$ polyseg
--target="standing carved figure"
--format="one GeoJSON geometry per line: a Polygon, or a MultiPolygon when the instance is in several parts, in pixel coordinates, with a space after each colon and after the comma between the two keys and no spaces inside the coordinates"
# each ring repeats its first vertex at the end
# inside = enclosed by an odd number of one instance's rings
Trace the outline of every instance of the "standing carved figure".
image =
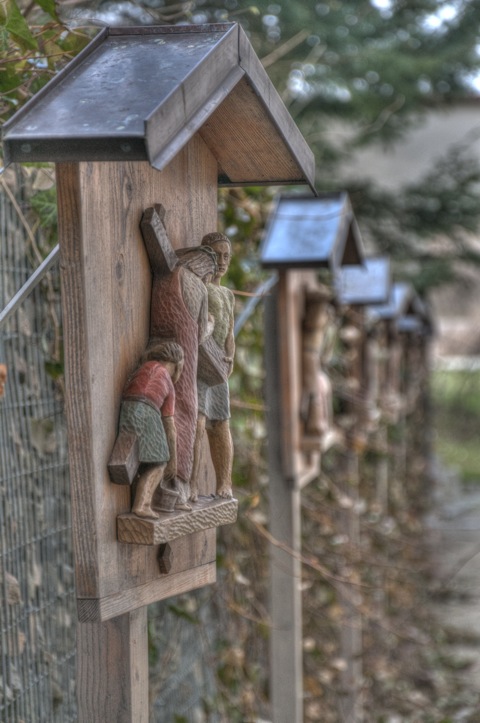
{"type": "Polygon", "coordinates": [[[188,504],[190,494],[189,483],[192,471],[197,418],[197,372],[199,344],[207,337],[211,330],[208,317],[208,298],[206,285],[215,274],[217,269],[215,253],[205,248],[196,247],[182,250],[178,264],[168,273],[154,274],[152,290],[150,333],[151,337],[175,340],[184,350],[184,367],[183,372],[176,386],[176,401],[175,420],[177,431],[177,470],[175,487],[180,494],[176,507],[180,509],[192,509],[188,504]]]}
{"type": "Polygon", "coordinates": [[[214,322],[212,337],[222,355],[226,370],[226,379],[221,383],[210,387],[200,377],[198,381],[198,417],[193,470],[191,481],[191,501],[198,500],[198,477],[201,445],[206,428],[212,461],[216,476],[216,494],[227,499],[232,497],[232,483],[233,445],[230,428],[230,408],[228,379],[233,369],[235,348],[234,333],[234,296],[231,290],[219,284],[228,269],[231,258],[231,244],[227,236],[216,231],[203,236],[201,247],[212,249],[215,253],[217,262],[217,271],[211,283],[207,284],[208,296],[208,311],[214,322]]]}
{"type": "MultiPolygon", "coordinates": [[[[152,507],[154,494],[164,480],[175,478],[177,465],[176,440],[176,431],[174,419],[175,407],[175,392],[174,385],[179,379],[183,370],[184,357],[182,348],[177,343],[152,341],[141,358],[140,364],[129,379],[123,392],[119,424],[119,435],[132,433],[137,437],[139,449],[138,460],[140,465],[132,511],[139,517],[158,518],[158,514],[152,507]]],[[[160,495],[160,500],[170,497],[171,504],[164,507],[160,502],[160,509],[170,512],[178,496],[177,492],[166,491],[164,495],[160,495]]]]}
{"type": "Polygon", "coordinates": [[[303,382],[302,416],[304,420],[305,435],[319,438],[321,449],[328,447],[333,439],[333,414],[332,391],[330,379],[322,367],[322,362],[328,346],[328,332],[331,319],[331,311],[328,301],[330,297],[329,291],[320,289],[315,291],[309,291],[306,295],[302,350],[303,382]]]}

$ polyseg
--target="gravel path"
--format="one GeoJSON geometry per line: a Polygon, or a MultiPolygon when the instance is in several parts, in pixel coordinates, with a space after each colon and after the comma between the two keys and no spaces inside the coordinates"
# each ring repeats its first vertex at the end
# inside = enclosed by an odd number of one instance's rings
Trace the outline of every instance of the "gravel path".
{"type": "Polygon", "coordinates": [[[464,715],[453,719],[457,721],[480,721],[480,530],[480,490],[463,491],[452,475],[440,491],[434,511],[426,517],[430,553],[434,575],[432,602],[432,609],[440,622],[448,640],[448,653],[452,659],[452,665],[466,690],[464,715]]]}

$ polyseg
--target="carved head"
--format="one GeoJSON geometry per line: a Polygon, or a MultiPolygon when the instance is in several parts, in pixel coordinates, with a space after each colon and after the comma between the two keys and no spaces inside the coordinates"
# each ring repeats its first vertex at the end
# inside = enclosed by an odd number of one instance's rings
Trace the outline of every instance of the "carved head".
{"type": "Polygon", "coordinates": [[[218,270],[217,263],[217,258],[215,253],[211,248],[207,247],[199,246],[177,250],[180,265],[184,266],[206,283],[216,276],[218,270]]]}
{"type": "Polygon", "coordinates": [[[225,234],[218,232],[212,232],[202,237],[201,246],[213,249],[216,255],[218,270],[215,277],[218,281],[228,270],[232,254],[232,249],[230,240],[225,234]]]}
{"type": "Polygon", "coordinates": [[[157,339],[151,339],[141,359],[142,364],[148,361],[157,361],[164,364],[172,364],[173,368],[172,379],[174,383],[178,380],[183,369],[184,359],[184,353],[182,347],[177,343],[173,341],[168,341],[157,339]]]}

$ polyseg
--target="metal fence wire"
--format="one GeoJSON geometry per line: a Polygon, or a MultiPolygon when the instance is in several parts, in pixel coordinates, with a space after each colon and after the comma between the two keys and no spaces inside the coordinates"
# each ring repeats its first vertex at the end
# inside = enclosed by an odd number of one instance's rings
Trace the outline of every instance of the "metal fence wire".
{"type": "MultiPolygon", "coordinates": [[[[8,377],[4,396],[0,404],[0,720],[5,723],[65,723],[76,720],[75,687],[75,604],[73,560],[69,511],[68,456],[61,377],[57,375],[61,365],[61,320],[58,269],[56,265],[0,329],[0,362],[7,365],[8,377]]],[[[38,234],[30,222],[26,202],[25,172],[17,169],[0,177],[0,304],[2,308],[31,275],[43,253],[38,234]]]]}

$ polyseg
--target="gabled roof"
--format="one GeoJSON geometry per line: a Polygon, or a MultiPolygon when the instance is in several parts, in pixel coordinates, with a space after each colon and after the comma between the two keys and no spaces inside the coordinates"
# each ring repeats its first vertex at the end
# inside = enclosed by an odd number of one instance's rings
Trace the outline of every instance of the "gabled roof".
{"type": "Polygon", "coordinates": [[[420,333],[430,336],[434,330],[431,314],[426,304],[416,292],[412,285],[406,282],[395,282],[392,287],[390,298],[387,304],[367,306],[367,320],[371,325],[381,320],[392,321],[396,330],[402,333],[420,333]]]}
{"type": "Polygon", "coordinates": [[[280,195],[270,217],[265,237],[260,252],[261,264],[267,268],[278,268],[329,267],[332,271],[344,264],[360,264],[363,260],[363,245],[347,193],[340,192],[311,197],[296,195],[280,195]]]}
{"type": "Polygon", "coordinates": [[[238,24],[106,28],[63,70],[10,119],[3,127],[5,162],[148,160],[153,167],[162,170],[195,133],[199,133],[218,161],[219,181],[225,185],[299,183],[314,185],[315,165],[312,153],[274,88],[245,34],[238,24]]]}
{"type": "Polygon", "coordinates": [[[412,315],[406,315],[401,317],[397,320],[396,325],[397,331],[408,334],[420,334],[425,331],[425,327],[422,321],[419,317],[412,315]]]}
{"type": "Polygon", "coordinates": [[[404,282],[397,282],[392,285],[390,297],[387,303],[368,307],[368,316],[372,321],[379,320],[394,320],[413,312],[413,301],[415,297],[415,292],[411,284],[404,282]]]}
{"type": "Polygon", "coordinates": [[[405,333],[431,335],[434,333],[434,325],[431,313],[427,303],[416,293],[412,299],[409,309],[406,314],[399,317],[396,323],[397,331],[405,333]]]}
{"type": "Polygon", "coordinates": [[[363,265],[354,265],[344,266],[338,269],[335,275],[334,282],[335,291],[339,303],[349,305],[361,305],[384,304],[389,300],[391,289],[391,274],[390,261],[388,257],[371,257],[365,259],[363,265]]]}

